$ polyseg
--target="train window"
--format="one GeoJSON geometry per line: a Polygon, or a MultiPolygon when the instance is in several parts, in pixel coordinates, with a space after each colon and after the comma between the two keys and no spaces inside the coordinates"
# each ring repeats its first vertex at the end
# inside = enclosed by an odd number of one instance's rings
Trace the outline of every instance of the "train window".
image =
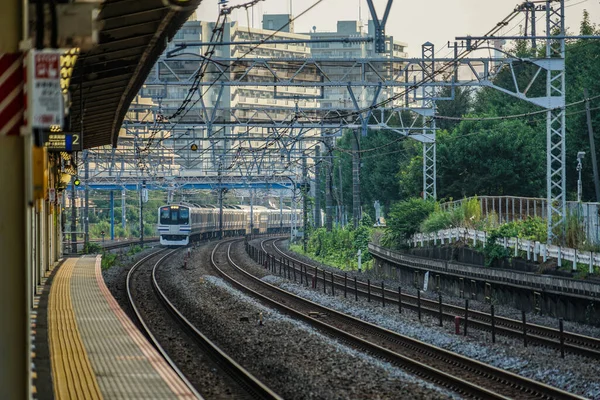
{"type": "Polygon", "coordinates": [[[178,223],[181,224],[189,224],[189,209],[185,208],[181,208],[179,211],[179,216],[178,223]]]}
{"type": "Polygon", "coordinates": [[[170,208],[168,207],[162,207],[160,210],[160,224],[170,224],[170,208]]]}

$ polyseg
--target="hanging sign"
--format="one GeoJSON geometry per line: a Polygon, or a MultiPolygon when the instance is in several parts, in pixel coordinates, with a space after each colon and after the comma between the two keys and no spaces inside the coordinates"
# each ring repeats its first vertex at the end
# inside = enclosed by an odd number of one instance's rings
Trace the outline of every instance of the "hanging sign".
{"type": "Polygon", "coordinates": [[[82,151],[81,141],[80,133],[61,132],[44,132],[44,146],[48,148],[49,151],[57,152],[64,151],[82,151]]]}
{"type": "Polygon", "coordinates": [[[28,72],[28,115],[32,128],[49,128],[53,126],[62,128],[64,115],[63,102],[63,96],[61,91],[60,78],[60,61],[61,51],[57,50],[30,50],[29,55],[27,68],[28,72]]]}

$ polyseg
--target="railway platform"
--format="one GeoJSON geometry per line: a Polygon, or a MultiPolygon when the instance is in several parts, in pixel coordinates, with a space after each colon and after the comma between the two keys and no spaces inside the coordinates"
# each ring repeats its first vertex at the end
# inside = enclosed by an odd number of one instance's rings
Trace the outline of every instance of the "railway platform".
{"type": "Polygon", "coordinates": [[[77,258],[66,258],[52,275],[45,289],[47,293],[37,305],[34,344],[47,342],[47,349],[33,347],[32,371],[34,390],[34,398],[42,400],[47,398],[62,399],[189,399],[196,398],[183,381],[139,331],[115,300],[104,283],[101,272],[101,256],[85,256],[77,258]]]}

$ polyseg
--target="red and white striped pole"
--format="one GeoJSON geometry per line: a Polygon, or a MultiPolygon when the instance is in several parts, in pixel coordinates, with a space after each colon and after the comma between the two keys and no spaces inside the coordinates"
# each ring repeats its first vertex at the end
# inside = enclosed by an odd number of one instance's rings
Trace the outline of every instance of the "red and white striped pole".
{"type": "Polygon", "coordinates": [[[6,53],[0,55],[0,136],[19,135],[23,122],[25,106],[24,89],[24,79],[23,58],[21,53],[6,53]]]}
{"type": "Polygon", "coordinates": [[[0,188],[0,249],[2,272],[0,283],[0,352],[0,399],[31,398],[30,359],[30,290],[28,277],[30,273],[29,238],[26,227],[32,222],[28,217],[28,199],[27,184],[31,182],[30,177],[31,153],[31,138],[20,134],[25,110],[23,56],[19,44],[27,35],[23,24],[27,19],[23,0],[3,0],[0,15],[0,188]]]}

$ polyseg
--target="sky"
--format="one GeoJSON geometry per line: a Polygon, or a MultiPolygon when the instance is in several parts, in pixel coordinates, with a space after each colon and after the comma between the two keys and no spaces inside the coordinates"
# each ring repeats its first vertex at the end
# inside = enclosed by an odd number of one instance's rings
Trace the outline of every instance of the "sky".
{"type": "MultiPolygon", "coordinates": [[[[422,44],[428,41],[435,45],[436,52],[441,51],[440,58],[448,53],[446,46],[448,41],[454,41],[456,36],[483,35],[509,14],[520,1],[514,0],[394,0],[386,27],[386,34],[408,44],[407,53],[413,57],[420,56],[422,44]]],[[[363,21],[369,17],[369,11],[366,0],[323,0],[318,5],[295,21],[295,31],[299,33],[311,30],[313,26],[319,31],[335,31],[337,20],[359,20],[359,4],[363,21]]],[[[247,12],[243,9],[232,12],[232,18],[239,21],[240,25],[246,26],[248,20],[253,21],[256,28],[261,26],[262,14],[268,13],[275,14],[290,13],[290,0],[264,0],[247,12]]],[[[566,0],[566,25],[569,31],[578,34],[584,8],[589,11],[592,23],[600,24],[600,0],[566,0]]],[[[218,11],[217,0],[203,0],[197,12],[199,20],[215,21],[218,11]]],[[[292,14],[296,16],[319,0],[292,0],[292,14]]],[[[519,32],[519,25],[523,25],[523,17],[518,17],[504,32],[514,35],[519,32]]],[[[373,0],[380,20],[383,14],[387,0],[373,0]]],[[[230,0],[228,5],[245,4],[249,0],[230,0]]],[[[542,19],[538,25],[538,30],[544,30],[542,19]]]]}

